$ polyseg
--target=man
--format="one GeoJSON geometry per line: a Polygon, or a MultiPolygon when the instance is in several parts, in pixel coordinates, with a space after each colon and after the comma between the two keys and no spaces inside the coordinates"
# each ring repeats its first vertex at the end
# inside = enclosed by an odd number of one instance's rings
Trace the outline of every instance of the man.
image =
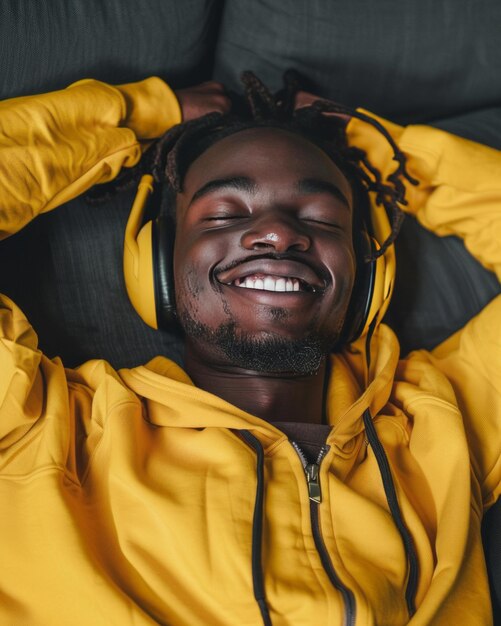
{"type": "MultiPolygon", "coordinates": [[[[499,153],[431,129],[385,125],[407,157],[408,180],[419,179],[417,189],[393,175],[392,147],[361,119],[348,122],[349,152],[344,152],[340,122],[334,125],[342,146],[334,159],[301,129],[263,120],[271,98],[255,82],[248,91],[255,122],[226,129],[222,118],[209,117],[172,130],[152,159],[158,180],[163,169],[176,197],[176,232],[173,263],[176,315],[186,334],[186,372],[161,356],[142,367],[116,372],[105,362],[88,362],[73,372],[38,353],[34,332],[18,309],[5,297],[0,310],[1,345],[2,537],[4,541],[0,614],[4,623],[63,624],[400,624],[491,623],[490,609],[479,529],[481,512],[498,497],[500,480],[499,365],[501,360],[498,298],[462,331],[431,354],[422,352],[400,361],[397,338],[376,318],[370,329],[346,332],[364,258],[358,252],[358,179],[388,207],[402,202],[405,183],[410,210],[440,233],[457,232],[486,265],[499,269],[499,153]],[[194,137],[206,124],[216,133],[194,137]]],[[[10,176],[2,176],[2,232],[11,234],[40,211],[48,210],[138,161],[142,150],[137,140],[157,137],[180,118],[175,97],[161,81],[154,79],[117,89],[91,81],[39,99],[24,98],[4,104],[3,149],[11,149],[10,176]],[[26,128],[26,116],[37,120],[34,128],[26,128]]],[[[382,258],[392,236],[388,235],[371,257],[382,258]]],[[[220,101],[215,109],[229,106],[219,88],[209,87],[220,101]]],[[[322,110],[308,124],[325,123],[322,110]]]]}

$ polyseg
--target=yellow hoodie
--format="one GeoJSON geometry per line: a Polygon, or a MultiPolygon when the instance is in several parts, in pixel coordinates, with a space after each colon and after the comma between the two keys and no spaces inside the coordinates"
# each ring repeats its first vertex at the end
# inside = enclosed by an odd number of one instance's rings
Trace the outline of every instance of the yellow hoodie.
{"type": "MultiPolygon", "coordinates": [[[[275,427],[196,387],[176,364],[160,356],[144,366],[117,372],[104,361],[91,361],[74,370],[65,369],[59,359],[47,359],[37,348],[37,336],[20,310],[6,296],[0,299],[0,624],[63,626],[167,624],[171,626],[338,625],[487,625],[493,622],[480,535],[481,514],[499,496],[501,472],[501,298],[497,298],[476,318],[432,353],[419,351],[400,361],[398,341],[390,329],[381,324],[372,341],[371,383],[364,389],[362,355],[347,353],[332,357],[332,376],[328,392],[328,417],[331,429],[319,468],[321,503],[311,502],[302,461],[285,435],[275,427]],[[390,507],[391,486],[376,447],[369,445],[363,415],[375,429],[386,454],[403,523],[411,535],[405,544],[390,507]],[[407,595],[415,590],[416,613],[409,618],[407,595]]],[[[58,93],[0,102],[0,232],[7,237],[40,213],[53,208],[138,161],[144,141],[156,136],[181,119],[177,100],[164,82],[154,78],[132,85],[116,87],[86,80],[58,93]]],[[[415,126],[404,129],[385,122],[408,159],[409,172],[422,183],[409,191],[409,210],[436,233],[461,235],[470,251],[501,278],[501,153],[427,127],[415,126]]],[[[387,147],[372,129],[354,119],[349,126],[350,141],[366,150],[371,160],[388,173],[392,167],[387,147]]]]}

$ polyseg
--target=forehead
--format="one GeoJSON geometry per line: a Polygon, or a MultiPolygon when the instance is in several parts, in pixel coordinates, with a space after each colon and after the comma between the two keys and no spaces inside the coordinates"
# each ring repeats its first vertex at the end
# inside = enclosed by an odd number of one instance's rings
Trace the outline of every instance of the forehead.
{"type": "Polygon", "coordinates": [[[189,166],[185,177],[183,187],[187,195],[210,180],[233,176],[246,176],[263,185],[278,186],[290,184],[303,179],[315,178],[335,183],[348,199],[352,196],[351,187],[344,175],[326,153],[310,141],[292,132],[274,128],[257,128],[243,130],[224,138],[210,147],[189,166]]]}

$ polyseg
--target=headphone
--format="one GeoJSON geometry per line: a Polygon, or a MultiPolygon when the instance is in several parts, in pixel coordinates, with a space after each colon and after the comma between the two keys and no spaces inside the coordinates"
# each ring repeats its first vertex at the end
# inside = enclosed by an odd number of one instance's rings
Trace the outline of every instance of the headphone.
{"type": "Polygon", "coordinates": [[[175,224],[172,219],[164,215],[158,215],[154,218],[143,223],[146,209],[153,199],[158,204],[153,176],[146,174],[141,178],[125,230],[123,268],[126,287],[129,298],[134,308],[145,323],[155,329],[168,329],[176,324],[173,265],[175,224]]]}
{"type": "MultiPolygon", "coordinates": [[[[174,288],[173,261],[175,226],[174,221],[168,216],[158,215],[152,219],[144,220],[146,210],[153,201],[158,199],[153,177],[147,173],[141,178],[125,231],[123,268],[127,292],[132,305],[144,322],[155,329],[169,329],[176,325],[176,314],[174,288]]],[[[384,206],[376,204],[373,194],[369,192],[368,221],[363,222],[354,231],[354,245],[357,258],[357,268],[354,287],[345,322],[338,345],[345,345],[367,335],[370,330],[380,323],[388,307],[393,289],[396,267],[394,245],[389,246],[382,255],[371,261],[363,260],[378,251],[391,232],[391,226],[384,206]]]]}

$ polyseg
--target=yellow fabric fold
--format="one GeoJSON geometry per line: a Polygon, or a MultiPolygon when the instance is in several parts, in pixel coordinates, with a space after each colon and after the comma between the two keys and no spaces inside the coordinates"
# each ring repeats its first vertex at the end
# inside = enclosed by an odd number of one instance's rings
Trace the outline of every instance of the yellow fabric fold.
{"type": "MultiPolygon", "coordinates": [[[[104,361],[90,361],[76,370],[66,370],[58,359],[50,360],[38,351],[36,334],[15,304],[0,295],[0,498],[6,507],[0,521],[2,548],[0,623],[149,625],[153,623],[231,625],[261,622],[251,570],[258,467],[256,454],[235,430],[252,430],[264,446],[263,541],[256,548],[262,556],[265,594],[274,623],[343,623],[345,602],[325,571],[313,537],[308,486],[301,461],[285,435],[269,424],[195,387],[178,366],[158,357],[147,366],[116,372],[104,361]]],[[[330,447],[318,470],[323,499],[317,510],[322,540],[337,577],[353,593],[357,624],[411,624],[415,626],[491,623],[488,585],[480,537],[480,513],[499,493],[500,477],[500,297],[435,353],[418,352],[399,362],[397,339],[382,325],[373,339],[374,380],[363,393],[359,386],[363,372],[360,355],[345,354],[335,359],[329,391],[330,447]],[[374,450],[365,439],[360,413],[369,405],[374,425],[387,456],[401,510],[419,560],[416,614],[409,620],[405,596],[408,568],[401,537],[390,512],[374,450]]],[[[180,119],[171,95],[156,78],[118,88],[87,80],[55,94],[16,99],[0,104],[0,229],[4,236],[23,227],[31,218],[116,175],[121,167],[131,167],[141,156],[141,142],[180,119]]],[[[384,122],[407,157],[410,172],[421,180],[419,189],[409,188],[409,211],[441,234],[460,234],[482,262],[497,267],[501,227],[499,166],[501,154],[424,127],[401,128],[384,122]]],[[[366,150],[372,162],[388,176],[394,166],[389,145],[369,126],[353,119],[348,128],[351,141],[366,150]]]]}
{"type": "Polygon", "coordinates": [[[160,78],[153,77],[137,83],[116,87],[94,80],[82,80],[59,92],[11,99],[0,103],[0,239],[15,233],[37,215],[50,210],[84,192],[95,184],[112,181],[123,167],[132,167],[139,161],[142,151],[141,140],[149,140],[164,133],[167,129],[181,120],[180,108],[175,95],[160,78]]]}
{"type": "MultiPolygon", "coordinates": [[[[408,205],[401,208],[414,215],[422,225],[440,236],[455,235],[462,238],[468,250],[488,269],[495,272],[501,280],[501,220],[500,216],[501,174],[501,152],[435,128],[420,125],[401,127],[376,116],[372,116],[386,127],[407,159],[407,168],[410,174],[420,182],[417,188],[405,180],[408,205]]],[[[349,142],[363,149],[371,162],[377,166],[385,178],[396,169],[392,148],[376,129],[364,122],[353,117],[347,128],[349,142]]]]}

